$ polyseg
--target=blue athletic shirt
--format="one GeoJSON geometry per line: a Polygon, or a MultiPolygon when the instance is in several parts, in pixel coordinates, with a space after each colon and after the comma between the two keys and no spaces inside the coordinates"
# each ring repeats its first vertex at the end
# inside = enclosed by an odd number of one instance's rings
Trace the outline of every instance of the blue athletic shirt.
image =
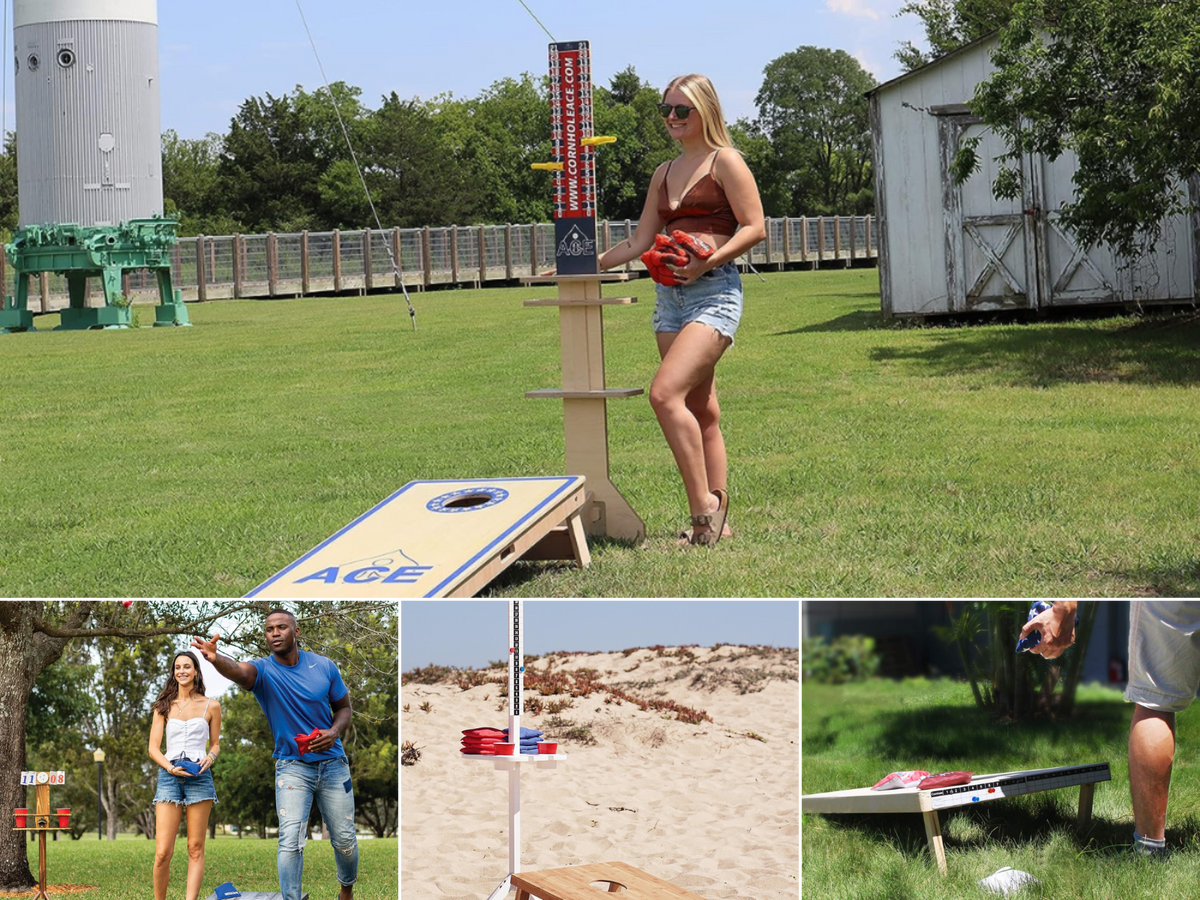
{"type": "Polygon", "coordinates": [[[340,738],[326,751],[301,755],[295,739],[296,734],[308,734],[316,727],[323,730],[331,727],[333,716],[331,704],[345,697],[348,691],[335,664],[329,658],[300,649],[298,663],[293,668],[280,663],[274,655],[250,661],[258,672],[252,691],[267,718],[275,740],[273,758],[314,762],[345,756],[340,738]]]}

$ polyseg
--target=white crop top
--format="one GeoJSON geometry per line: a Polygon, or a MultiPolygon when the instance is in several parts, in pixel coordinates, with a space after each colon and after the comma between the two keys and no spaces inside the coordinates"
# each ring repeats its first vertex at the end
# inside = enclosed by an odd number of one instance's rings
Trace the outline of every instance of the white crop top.
{"type": "Polygon", "coordinates": [[[200,716],[187,719],[166,719],[166,749],[164,754],[169,762],[184,758],[199,761],[204,757],[209,736],[209,728],[205,716],[209,703],[206,702],[205,708],[200,716]]]}

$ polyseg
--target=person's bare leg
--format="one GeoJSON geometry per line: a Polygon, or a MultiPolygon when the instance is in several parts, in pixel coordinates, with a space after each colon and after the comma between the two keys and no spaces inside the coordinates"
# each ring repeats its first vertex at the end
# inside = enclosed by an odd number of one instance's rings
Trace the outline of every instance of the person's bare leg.
{"type": "Polygon", "coordinates": [[[167,894],[170,871],[170,865],[183,810],[178,804],[160,802],[156,804],[155,842],[156,846],[152,874],[154,900],[165,900],[167,894]]]}
{"type": "Polygon", "coordinates": [[[186,900],[198,900],[202,885],[205,868],[205,843],[207,835],[209,817],[214,801],[206,800],[189,804],[186,809],[188,858],[188,869],[186,889],[186,900]]]}
{"type": "Polygon", "coordinates": [[[1141,836],[1154,840],[1164,840],[1168,796],[1175,745],[1175,713],[1163,712],[1136,705],[1130,728],[1128,756],[1130,785],[1136,830],[1141,836]]]}
{"type": "MultiPolygon", "coordinates": [[[[689,392],[685,401],[688,408],[695,416],[700,427],[709,490],[728,490],[727,456],[723,434],[720,427],[720,409],[716,394],[715,373],[689,392]]],[[[727,537],[732,533],[728,520],[722,534],[727,537]]]]}
{"type": "Polygon", "coordinates": [[[687,398],[697,387],[711,380],[716,363],[731,342],[709,326],[690,322],[676,334],[660,333],[656,335],[662,361],[650,388],[650,401],[679,468],[687,494],[691,516],[714,512],[720,504],[709,482],[703,431],[696,414],[688,405],[687,398]]]}

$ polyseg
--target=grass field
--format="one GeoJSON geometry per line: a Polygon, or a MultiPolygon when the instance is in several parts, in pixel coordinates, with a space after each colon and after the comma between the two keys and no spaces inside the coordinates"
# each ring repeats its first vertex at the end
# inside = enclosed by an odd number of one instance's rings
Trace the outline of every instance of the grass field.
{"type": "MultiPolygon", "coordinates": [[[[1119,318],[956,328],[902,326],[881,318],[874,269],[749,276],[744,324],[718,375],[731,465],[733,539],[711,552],[677,549],[672,536],[688,522],[683,488],[645,397],[609,403],[612,478],[645,520],[651,537],[643,548],[597,543],[589,571],[520,563],[491,587],[496,593],[535,596],[1113,595],[1200,594],[1200,473],[1194,459],[1200,432],[1200,325],[1119,318]]],[[[526,390],[560,385],[557,314],[520,304],[553,288],[513,288],[416,294],[420,331],[412,334],[402,300],[392,297],[217,302],[189,307],[195,328],[96,333],[58,332],[0,336],[0,376],[5,386],[0,432],[0,596],[223,596],[243,594],[409,480],[562,474],[561,403],[523,398],[526,390]]],[[[657,363],[650,323],[653,284],[643,279],[630,287],[641,303],[605,312],[608,384],[647,387],[657,363]]]]}
{"type": "Polygon", "coordinates": [[[1188,712],[1178,716],[1177,751],[1168,811],[1167,839],[1174,852],[1169,861],[1138,859],[1129,852],[1133,828],[1128,782],[1127,737],[1132,708],[1115,689],[1081,687],[1076,714],[1067,721],[1015,725],[998,723],[974,706],[969,685],[947,681],[912,680],[831,687],[805,683],[802,694],[802,777],[804,794],[871,785],[891,771],[920,768],[935,772],[964,769],[979,774],[1049,766],[1109,762],[1113,780],[1096,785],[1091,829],[1081,835],[1074,829],[1079,791],[1072,787],[940,813],[949,873],[943,878],[930,858],[920,815],[802,816],[802,871],[804,900],[976,900],[988,896],[975,883],[1006,865],[1032,874],[1043,883],[1022,890],[1019,897],[1082,900],[1149,900],[1195,896],[1200,872],[1200,770],[1195,763],[1200,746],[1200,714],[1188,712]]]}
{"type": "MultiPolygon", "coordinates": [[[[58,885],[75,884],[95,886],[95,890],[60,896],[90,900],[153,900],[151,876],[155,843],[142,837],[99,842],[93,834],[76,841],[64,840],[48,843],[47,858],[48,883],[58,885]]],[[[200,900],[204,900],[221,882],[230,881],[241,890],[278,891],[277,841],[252,838],[240,839],[224,835],[209,839],[206,845],[206,872],[200,900]]],[[[359,879],[355,889],[355,900],[394,900],[398,895],[398,838],[359,840],[359,879]]],[[[333,900],[339,893],[333,851],[327,842],[310,840],[305,849],[303,888],[316,900],[333,900]]],[[[184,898],[187,863],[186,839],[178,840],[172,862],[168,900],[184,898]]],[[[28,854],[36,878],[37,845],[29,844],[28,854]]]]}

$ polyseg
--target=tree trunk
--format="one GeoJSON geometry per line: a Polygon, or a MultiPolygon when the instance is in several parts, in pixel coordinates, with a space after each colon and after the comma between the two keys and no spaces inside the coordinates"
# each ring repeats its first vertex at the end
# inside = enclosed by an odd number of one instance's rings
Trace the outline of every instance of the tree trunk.
{"type": "Polygon", "coordinates": [[[106,836],[108,840],[116,840],[119,823],[119,809],[117,799],[117,788],[111,765],[105,768],[105,788],[104,805],[107,816],[106,836]]]}
{"type": "Polygon", "coordinates": [[[0,813],[5,816],[0,827],[0,891],[30,891],[36,885],[29,866],[25,833],[12,830],[7,817],[14,808],[26,807],[26,790],[20,783],[20,774],[25,766],[26,717],[30,693],[38,675],[44,668],[60,656],[66,640],[51,638],[33,631],[33,618],[41,613],[42,601],[9,601],[0,604],[0,813]]]}

